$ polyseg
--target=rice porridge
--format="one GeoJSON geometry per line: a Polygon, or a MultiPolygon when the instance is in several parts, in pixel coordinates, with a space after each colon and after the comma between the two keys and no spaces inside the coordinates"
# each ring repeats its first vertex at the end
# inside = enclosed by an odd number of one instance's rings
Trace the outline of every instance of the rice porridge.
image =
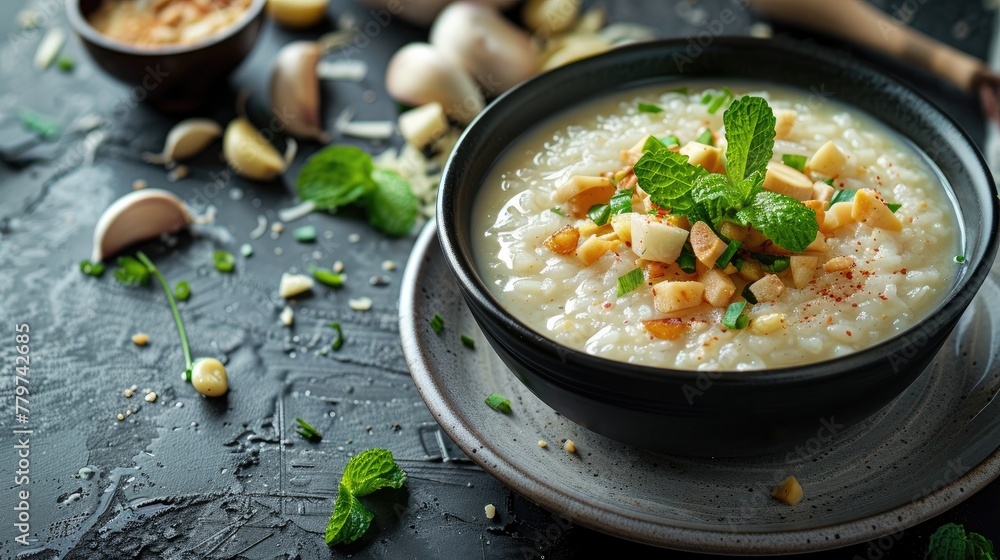
{"type": "Polygon", "coordinates": [[[909,143],[870,117],[831,100],[811,98],[798,90],[710,87],[670,90],[662,86],[623,92],[568,111],[525,135],[496,162],[475,200],[472,225],[477,267],[492,293],[511,314],[537,332],[570,347],[614,360],[679,369],[743,370],[801,365],[848,354],[891,338],[926,317],[942,301],[960,267],[961,226],[954,205],[939,177],[909,143]]]}

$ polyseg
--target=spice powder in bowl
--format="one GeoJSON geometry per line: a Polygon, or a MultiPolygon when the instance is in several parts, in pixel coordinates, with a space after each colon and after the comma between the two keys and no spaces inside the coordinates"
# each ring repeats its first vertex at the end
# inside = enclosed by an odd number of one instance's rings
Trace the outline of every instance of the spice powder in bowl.
{"type": "Polygon", "coordinates": [[[239,21],[247,14],[252,0],[103,0],[99,6],[88,18],[91,25],[104,36],[120,42],[141,47],[154,47],[194,44],[206,40],[239,21]]]}

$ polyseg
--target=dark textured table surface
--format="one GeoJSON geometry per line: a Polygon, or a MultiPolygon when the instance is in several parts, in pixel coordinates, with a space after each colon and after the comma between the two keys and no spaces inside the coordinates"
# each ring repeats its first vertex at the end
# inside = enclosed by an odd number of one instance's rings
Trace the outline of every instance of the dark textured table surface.
{"type": "MultiPolygon", "coordinates": [[[[169,183],[163,170],[141,162],[141,151],[157,151],[173,120],[136,103],[127,89],[103,76],[71,38],[64,52],[78,63],[72,72],[36,71],[30,62],[43,32],[20,30],[14,15],[27,4],[44,13],[43,27],[66,27],[60,0],[5,0],[0,7],[0,312],[8,343],[0,346],[5,369],[0,380],[0,532],[3,558],[89,558],[569,558],[609,549],[619,555],[695,557],[639,545],[559,522],[558,512],[546,512],[501,485],[449,444],[424,406],[409,377],[398,340],[397,305],[402,270],[415,237],[391,240],[372,230],[361,216],[314,214],[294,224],[314,223],[321,233],[315,245],[295,243],[290,234],[253,240],[254,256],[238,259],[236,274],[222,275],[211,267],[211,252],[221,248],[236,252],[262,215],[293,204],[291,177],[315,146],[307,145],[284,180],[264,184],[219,177],[222,167],[214,148],[190,163],[190,177],[169,183]],[[168,278],[190,280],[193,296],[182,305],[195,355],[217,357],[226,361],[233,389],[225,399],[205,400],[178,378],[182,360],[164,297],[155,286],[129,290],[109,277],[94,279],[79,274],[77,261],[89,255],[95,218],[115,197],[130,191],[136,178],[170,190],[194,204],[208,200],[220,210],[216,226],[181,235],[172,248],[155,242],[144,246],[168,278]],[[321,538],[347,458],[372,446],[390,448],[411,477],[406,486],[368,501],[376,512],[373,529],[355,545],[330,551],[321,538]],[[14,408],[14,327],[19,323],[31,326],[30,483],[31,545],[14,543],[15,471],[14,408]],[[281,271],[342,260],[351,282],[340,291],[322,289],[296,303],[295,326],[289,330],[277,320],[285,303],[276,292],[281,271]],[[15,113],[25,107],[59,118],[66,130],[58,141],[43,142],[21,128],[15,113]],[[84,135],[70,124],[83,115],[101,116],[106,137],[92,162],[85,161],[84,135]],[[320,444],[304,443],[290,426],[296,416],[309,419],[326,436],[320,444]],[[342,323],[347,344],[338,352],[320,352],[332,342],[331,320],[342,323]],[[132,385],[159,393],[155,404],[122,395],[132,385]],[[375,300],[371,311],[351,311],[347,299],[363,295],[375,300]],[[139,331],[150,333],[151,345],[138,349],[128,338],[139,331]],[[389,286],[370,286],[366,279],[379,273],[390,277],[389,286]],[[487,521],[482,510],[485,503],[497,504],[498,519],[487,521]],[[87,465],[97,473],[88,480],[77,475],[87,465]],[[381,271],[386,259],[399,265],[394,272],[381,271]],[[135,411],[123,422],[115,418],[128,408],[135,411]]],[[[898,18],[978,56],[986,56],[997,15],[980,2],[882,2],[878,5],[898,18]]],[[[324,83],[328,123],[348,104],[356,108],[360,119],[394,119],[397,105],[386,95],[380,80],[391,52],[425,32],[393,21],[360,52],[370,69],[364,83],[324,83]],[[360,101],[365,90],[375,91],[374,102],[360,101]]],[[[952,520],[997,540],[999,481],[946,513],[887,541],[810,555],[801,558],[920,558],[932,530],[952,520]]],[[[728,0],[696,2],[603,2],[612,19],[657,25],[663,38],[700,32],[728,0]]],[[[268,22],[252,55],[201,115],[226,123],[233,116],[235,91],[247,87],[261,99],[274,51],[293,37],[314,37],[316,32],[291,34],[268,22]]],[[[981,143],[985,129],[975,101],[930,77],[872,57],[931,96],[981,143]]],[[[371,16],[368,9],[346,0],[336,0],[330,14],[353,13],[362,26],[371,16]]],[[[754,16],[739,9],[737,20],[723,29],[725,34],[747,34],[754,16]]]]}

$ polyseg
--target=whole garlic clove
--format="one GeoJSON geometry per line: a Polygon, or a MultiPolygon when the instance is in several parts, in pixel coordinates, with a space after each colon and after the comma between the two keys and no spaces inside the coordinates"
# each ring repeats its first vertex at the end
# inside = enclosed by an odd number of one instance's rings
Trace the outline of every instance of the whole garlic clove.
{"type": "Polygon", "coordinates": [[[228,164],[240,175],[253,180],[264,181],[270,181],[286,170],[289,162],[294,156],[296,145],[290,138],[284,158],[245,117],[238,117],[230,122],[227,126],[223,138],[223,153],[228,164]]]}
{"type": "Polygon", "coordinates": [[[539,66],[539,49],[532,37],[511,23],[492,7],[472,2],[462,1],[451,4],[442,11],[431,28],[429,41],[444,55],[474,78],[490,98],[535,75],[539,66]]]}
{"type": "Polygon", "coordinates": [[[581,2],[573,0],[527,0],[522,9],[522,20],[527,28],[540,37],[549,37],[570,29],[577,21],[580,14],[581,2]]]}
{"type": "Polygon", "coordinates": [[[101,215],[95,228],[93,244],[92,262],[99,262],[114,255],[132,244],[157,237],[163,234],[177,231],[193,222],[193,218],[188,209],[181,200],[171,193],[160,189],[144,189],[124,195],[109,206],[101,215]]]}
{"type": "Polygon", "coordinates": [[[167,136],[163,150],[159,154],[143,153],[143,159],[149,163],[165,164],[190,158],[200,153],[217,138],[222,135],[222,127],[212,120],[200,118],[192,118],[183,120],[172,127],[167,136]]]}
{"type": "Polygon", "coordinates": [[[318,42],[306,41],[294,41],[280,48],[273,65],[270,82],[270,95],[273,114],[285,126],[289,134],[302,139],[315,139],[324,143],[329,139],[321,127],[320,114],[320,92],[317,66],[324,50],[323,46],[318,42]]]}
{"type": "Polygon", "coordinates": [[[462,124],[467,124],[484,108],[484,98],[472,78],[448,58],[428,43],[412,43],[405,46],[395,53],[389,63],[386,74],[386,87],[391,96],[400,102],[415,106],[436,102],[440,103],[449,117],[462,124]]]}

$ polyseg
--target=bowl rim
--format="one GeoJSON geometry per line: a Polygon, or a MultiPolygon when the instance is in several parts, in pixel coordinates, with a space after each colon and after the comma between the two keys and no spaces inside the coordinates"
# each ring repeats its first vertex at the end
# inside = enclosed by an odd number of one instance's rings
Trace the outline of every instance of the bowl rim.
{"type": "MultiPolygon", "coordinates": [[[[821,380],[846,376],[881,358],[898,353],[911,344],[910,339],[920,331],[930,339],[945,327],[950,329],[969,305],[988,274],[997,250],[1000,225],[1000,202],[995,181],[980,150],[968,134],[945,111],[907,82],[875,65],[812,43],[807,44],[790,38],[768,39],[719,35],[704,51],[716,48],[749,48],[791,53],[797,57],[844,68],[854,75],[867,75],[895,86],[925,106],[914,109],[917,113],[932,114],[941,124],[937,127],[963,141],[954,151],[967,150],[978,166],[968,170],[971,176],[979,175],[991,193],[989,205],[982,208],[983,255],[975,261],[966,260],[967,271],[959,277],[948,295],[922,320],[881,342],[846,355],[800,365],[744,370],[723,369],[710,371],[713,384],[736,386],[750,385],[757,386],[821,380]],[[927,318],[936,318],[929,330],[927,318]]],[[[689,46],[688,38],[674,38],[631,44],[539,74],[498,96],[465,128],[442,171],[436,208],[439,240],[447,262],[467,298],[471,298],[488,317],[516,335],[520,342],[548,355],[558,354],[563,363],[589,367],[606,381],[625,378],[652,382],[669,380],[684,383],[694,381],[706,371],[642,365],[602,357],[564,345],[533,329],[505,310],[480,277],[476,265],[463,248],[461,238],[469,236],[457,229],[453,205],[461,185],[457,178],[463,174],[468,140],[479,128],[492,127],[495,107],[518,103],[518,96],[527,96],[533,91],[550,91],[568,77],[586,73],[638,52],[664,50],[689,46]]],[[[892,128],[877,114],[846,101],[840,101],[892,128]]],[[[619,90],[655,82],[648,79],[637,79],[619,90]]],[[[545,374],[546,378],[560,385],[580,385],[545,374]]],[[[673,78],[685,79],[684,73],[663,74],[664,83],[673,78]]],[[[611,93],[615,88],[603,88],[593,98],[611,93]]],[[[961,223],[964,214],[956,201],[955,208],[961,223]]],[[[504,149],[525,136],[518,134],[504,149]]],[[[949,183],[944,187],[953,193],[956,188],[949,183]]],[[[929,159],[926,151],[912,147],[929,159]]],[[[687,81],[696,81],[705,77],[691,77],[687,81]]],[[[482,183],[480,177],[475,183],[477,190],[482,183]]],[[[768,76],[762,76],[761,82],[769,82],[768,76]]]]}
{"type": "Polygon", "coordinates": [[[81,0],[66,0],[66,12],[70,25],[76,34],[88,42],[95,44],[107,50],[129,55],[157,57],[172,55],[192,53],[203,49],[207,49],[228,39],[241,32],[259,17],[264,11],[267,0],[252,0],[241,19],[230,25],[220,33],[213,34],[204,40],[193,44],[162,47],[143,47],[122,42],[113,39],[103,34],[91,25],[88,19],[83,13],[80,7],[81,0]]]}

